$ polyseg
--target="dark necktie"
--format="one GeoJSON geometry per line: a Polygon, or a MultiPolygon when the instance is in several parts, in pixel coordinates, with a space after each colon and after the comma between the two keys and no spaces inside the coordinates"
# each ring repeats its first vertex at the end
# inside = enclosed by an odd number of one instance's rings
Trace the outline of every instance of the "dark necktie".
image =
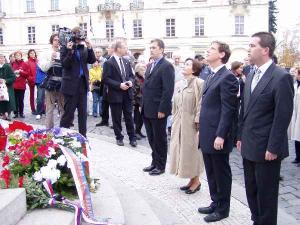
{"type": "Polygon", "coordinates": [[[208,87],[209,86],[211,82],[213,77],[214,77],[215,74],[212,70],[211,72],[207,78],[206,81],[205,87],[208,87]]]}
{"type": "Polygon", "coordinates": [[[120,62],[121,72],[121,76],[123,81],[126,81],[126,78],[125,80],[126,76],[126,75],[123,63],[121,58],[119,58],[120,62]]]}

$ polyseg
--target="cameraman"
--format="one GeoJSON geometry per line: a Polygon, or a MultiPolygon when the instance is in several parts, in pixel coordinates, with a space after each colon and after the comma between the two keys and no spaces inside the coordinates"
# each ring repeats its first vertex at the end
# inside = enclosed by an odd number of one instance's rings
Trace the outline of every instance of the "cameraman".
{"type": "Polygon", "coordinates": [[[72,35],[71,39],[66,45],[61,47],[61,60],[63,68],[62,85],[61,90],[64,96],[64,113],[61,118],[60,127],[69,128],[73,121],[74,113],[77,107],[78,113],[78,119],[79,133],[86,137],[87,107],[87,94],[89,87],[89,75],[88,71],[87,64],[92,64],[96,61],[94,52],[92,48],[91,42],[86,38],[83,31],[78,27],[72,28],[72,35]]]}

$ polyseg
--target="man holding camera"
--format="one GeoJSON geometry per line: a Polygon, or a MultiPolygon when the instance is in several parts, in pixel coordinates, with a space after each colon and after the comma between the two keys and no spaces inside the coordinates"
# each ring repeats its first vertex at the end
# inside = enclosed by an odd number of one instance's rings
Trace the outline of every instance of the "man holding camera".
{"type": "Polygon", "coordinates": [[[87,121],[87,94],[89,87],[89,75],[88,71],[87,64],[93,64],[96,60],[94,52],[92,48],[91,42],[86,38],[84,32],[78,27],[72,28],[72,36],[70,41],[66,45],[62,45],[61,50],[61,60],[63,68],[62,75],[63,73],[62,79],[61,90],[64,96],[65,103],[64,104],[64,113],[62,116],[60,123],[60,127],[69,128],[73,122],[74,114],[77,107],[78,113],[78,119],[79,133],[86,137],[86,133],[87,127],[86,125],[87,121]]]}
{"type": "Polygon", "coordinates": [[[107,97],[111,110],[114,131],[116,138],[117,145],[122,146],[124,145],[122,131],[121,118],[122,120],[122,111],[123,111],[127,133],[129,137],[131,147],[136,147],[137,145],[132,115],[132,108],[133,92],[132,88],[134,80],[134,75],[131,67],[129,61],[123,58],[127,51],[127,45],[122,41],[117,41],[114,46],[114,52],[113,56],[104,63],[103,68],[103,80],[107,87],[107,97]]]}

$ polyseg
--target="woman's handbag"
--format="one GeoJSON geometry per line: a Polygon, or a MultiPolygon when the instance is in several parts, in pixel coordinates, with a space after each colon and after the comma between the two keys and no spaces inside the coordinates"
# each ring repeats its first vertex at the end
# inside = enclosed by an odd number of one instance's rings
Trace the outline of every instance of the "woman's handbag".
{"type": "Polygon", "coordinates": [[[9,97],[8,90],[6,85],[5,80],[1,79],[0,79],[0,101],[9,101],[9,97]]]}

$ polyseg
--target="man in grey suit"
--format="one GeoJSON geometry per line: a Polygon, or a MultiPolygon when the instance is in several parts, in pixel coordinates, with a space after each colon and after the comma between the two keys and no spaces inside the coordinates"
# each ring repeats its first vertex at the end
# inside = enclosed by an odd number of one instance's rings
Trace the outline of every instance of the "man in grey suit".
{"type": "Polygon", "coordinates": [[[239,121],[239,134],[237,146],[241,152],[243,159],[244,173],[247,199],[252,214],[251,218],[254,222],[254,225],[277,225],[277,220],[278,196],[281,160],[288,156],[288,146],[287,129],[291,119],[293,108],[293,97],[294,93],[292,77],[284,70],[276,66],[271,59],[275,50],[276,42],[274,36],[266,31],[253,34],[249,46],[249,60],[257,66],[256,71],[248,75],[245,85],[241,111],[239,121]]]}

